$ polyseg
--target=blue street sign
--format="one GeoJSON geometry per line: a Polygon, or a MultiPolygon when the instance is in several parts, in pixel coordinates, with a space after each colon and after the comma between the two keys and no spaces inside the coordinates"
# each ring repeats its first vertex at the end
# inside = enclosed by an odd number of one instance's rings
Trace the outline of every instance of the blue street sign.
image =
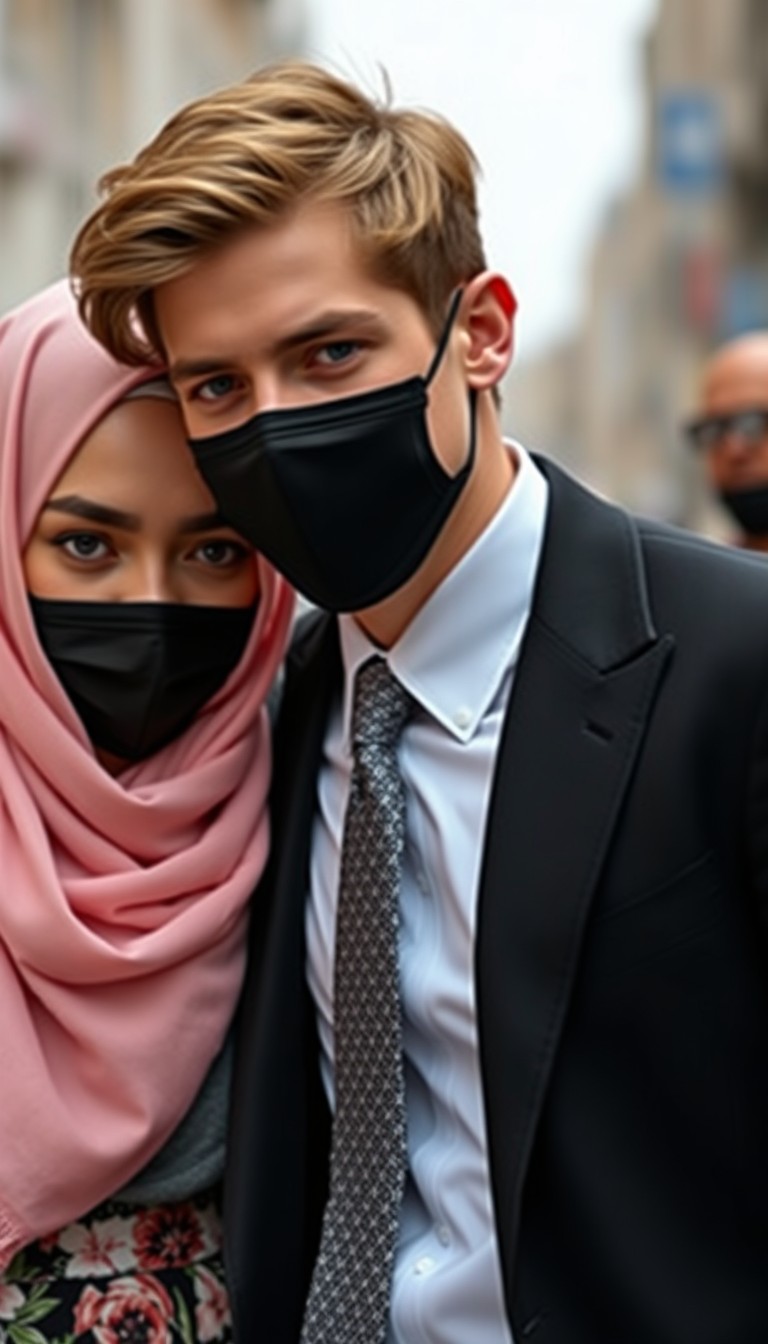
{"type": "Polygon", "coordinates": [[[658,104],[657,141],[657,165],[660,183],[669,194],[690,195],[708,195],[718,190],[722,175],[722,132],[720,106],[715,94],[702,90],[677,90],[661,93],[658,104]]]}
{"type": "Polygon", "coordinates": [[[725,340],[751,330],[762,329],[768,327],[768,272],[744,265],[732,267],[726,276],[720,325],[720,338],[725,340]]]}

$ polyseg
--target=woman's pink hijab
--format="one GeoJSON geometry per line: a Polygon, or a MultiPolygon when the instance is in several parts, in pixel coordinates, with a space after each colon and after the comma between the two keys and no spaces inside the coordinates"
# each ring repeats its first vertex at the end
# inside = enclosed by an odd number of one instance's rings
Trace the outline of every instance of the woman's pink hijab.
{"type": "Polygon", "coordinates": [[[268,843],[266,799],[270,760],[264,700],[284,649],[292,608],[291,591],[266,563],[261,564],[261,596],[255,629],[236,671],[181,738],[114,780],[99,766],[79,720],[37,642],[20,559],[37,514],[82,438],[117,400],[155,371],[120,368],[97,346],[80,325],[67,286],[61,282],[0,320],[0,1092],[0,1268],[25,1242],[62,1226],[117,1190],[156,1152],[187,1110],[226,1034],[242,980],[247,903],[263,867],[268,843]]]}

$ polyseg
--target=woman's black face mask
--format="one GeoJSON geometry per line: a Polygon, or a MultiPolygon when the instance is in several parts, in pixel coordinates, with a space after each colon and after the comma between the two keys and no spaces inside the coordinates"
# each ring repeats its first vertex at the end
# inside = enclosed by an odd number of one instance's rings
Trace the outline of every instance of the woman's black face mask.
{"type": "Polygon", "coordinates": [[[29,597],[40,643],[82,722],[93,745],[129,762],[145,758],[181,734],[208,700],[219,689],[240,660],[254,621],[256,606],[230,608],[156,602],[113,602],[55,600],[29,597]]]}
{"type": "Polygon", "coordinates": [[[417,571],[449,517],[471,473],[475,452],[475,395],[470,392],[470,439],[466,463],[456,476],[448,476],[433,453],[426,422],[428,388],[442,358],[461,299],[461,289],[455,293],[428,373],[361,394],[308,406],[260,412],[245,423],[215,436],[189,440],[198,466],[225,520],[260,550],[309,600],[331,611],[359,611],[390,596],[417,571]]]}

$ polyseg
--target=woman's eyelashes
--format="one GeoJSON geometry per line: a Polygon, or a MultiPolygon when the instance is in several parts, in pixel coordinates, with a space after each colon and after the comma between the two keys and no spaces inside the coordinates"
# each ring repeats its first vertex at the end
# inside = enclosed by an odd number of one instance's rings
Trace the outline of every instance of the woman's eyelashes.
{"type": "Polygon", "coordinates": [[[69,559],[81,564],[92,564],[104,561],[113,553],[113,548],[109,539],[100,534],[89,532],[79,531],[60,534],[52,539],[52,544],[63,552],[69,559]]]}
{"type": "Polygon", "coordinates": [[[211,538],[196,544],[192,553],[192,558],[200,561],[203,565],[217,569],[224,569],[234,567],[250,559],[252,552],[250,548],[243,543],[223,538],[211,538]]]}
{"type": "MultiPolygon", "coordinates": [[[[243,542],[226,537],[208,537],[190,542],[188,537],[179,536],[178,549],[181,560],[209,570],[229,570],[250,561],[252,550],[243,542]]],[[[55,535],[51,540],[52,546],[62,553],[68,561],[82,568],[97,568],[116,560],[127,547],[115,539],[98,533],[80,531],[70,532],[55,535]]]]}

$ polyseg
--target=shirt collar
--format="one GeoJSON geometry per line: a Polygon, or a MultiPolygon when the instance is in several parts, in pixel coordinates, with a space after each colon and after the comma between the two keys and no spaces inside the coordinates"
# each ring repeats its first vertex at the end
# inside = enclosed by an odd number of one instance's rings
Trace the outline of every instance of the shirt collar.
{"type": "Polygon", "coordinates": [[[420,705],[460,742],[470,741],[496,694],[507,669],[514,666],[530,610],[546,520],[548,485],[521,444],[507,444],[516,461],[517,471],[511,488],[488,526],[421,608],[397,643],[383,655],[349,615],[339,617],[341,651],[345,670],[342,729],[344,742],[349,746],[354,679],[359,666],[373,656],[385,656],[392,672],[420,705]]]}

